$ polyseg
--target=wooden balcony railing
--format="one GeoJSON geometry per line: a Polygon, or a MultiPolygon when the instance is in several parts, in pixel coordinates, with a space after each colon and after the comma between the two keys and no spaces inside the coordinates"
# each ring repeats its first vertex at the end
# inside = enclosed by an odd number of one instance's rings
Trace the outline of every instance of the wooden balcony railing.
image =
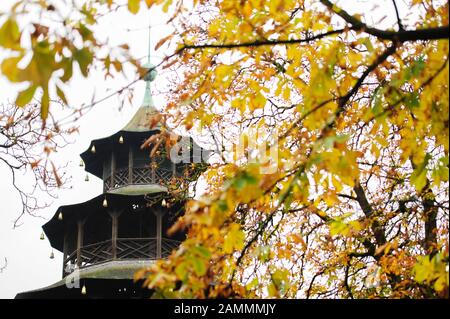
{"type": "Polygon", "coordinates": [[[116,170],[113,174],[105,178],[104,183],[104,190],[106,191],[128,185],[135,185],[158,184],[163,185],[171,179],[173,175],[173,171],[168,169],[161,168],[153,169],[149,167],[136,167],[131,169],[131,173],[129,168],[124,168],[116,170]]]}
{"type": "Polygon", "coordinates": [[[159,255],[163,258],[167,258],[173,250],[178,248],[181,242],[166,238],[161,238],[161,251],[158,253],[158,242],[157,238],[118,238],[116,241],[116,258],[113,258],[113,240],[108,240],[88,245],[81,247],[80,261],[77,260],[77,250],[73,251],[64,261],[64,273],[65,275],[69,274],[75,270],[77,265],[82,268],[101,263],[114,260],[129,260],[138,259],[157,260],[159,255]]]}

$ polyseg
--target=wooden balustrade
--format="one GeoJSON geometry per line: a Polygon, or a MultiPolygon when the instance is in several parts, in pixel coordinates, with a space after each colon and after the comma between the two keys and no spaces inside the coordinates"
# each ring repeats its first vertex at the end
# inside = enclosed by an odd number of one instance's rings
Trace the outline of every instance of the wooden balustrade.
{"type": "MultiPolygon", "coordinates": [[[[80,269],[89,266],[115,260],[131,260],[136,259],[157,260],[157,244],[158,238],[154,237],[155,238],[118,238],[116,242],[116,247],[117,251],[116,258],[113,258],[113,245],[112,240],[108,240],[84,246],[80,248],[80,260],[77,260],[77,252],[76,250],[69,254],[63,262],[64,264],[64,276],[73,272],[76,268],[77,263],[80,269]]],[[[161,238],[161,257],[166,258],[170,255],[172,251],[180,245],[179,241],[166,238],[161,238]]]]}
{"type": "Polygon", "coordinates": [[[158,168],[153,171],[150,167],[136,167],[131,169],[131,171],[128,167],[115,170],[114,174],[109,176],[104,179],[104,187],[105,191],[106,191],[128,185],[135,185],[158,184],[163,185],[171,179],[173,175],[173,170],[166,169],[162,168],[158,168]]]}

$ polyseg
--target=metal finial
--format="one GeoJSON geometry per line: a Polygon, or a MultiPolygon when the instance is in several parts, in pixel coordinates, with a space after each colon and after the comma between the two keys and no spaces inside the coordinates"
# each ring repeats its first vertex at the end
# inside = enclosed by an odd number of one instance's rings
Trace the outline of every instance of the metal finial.
{"type": "Polygon", "coordinates": [[[149,24],[149,28],[148,41],[148,50],[147,63],[150,64],[151,60],[150,62],[151,48],[151,24],[149,24]]]}
{"type": "Polygon", "coordinates": [[[143,106],[154,108],[154,103],[151,92],[150,83],[151,82],[156,78],[157,73],[150,61],[151,51],[151,25],[149,25],[148,45],[148,49],[147,62],[144,66],[148,71],[144,77],[143,79],[146,81],[145,93],[144,98],[142,105],[143,106]]]}

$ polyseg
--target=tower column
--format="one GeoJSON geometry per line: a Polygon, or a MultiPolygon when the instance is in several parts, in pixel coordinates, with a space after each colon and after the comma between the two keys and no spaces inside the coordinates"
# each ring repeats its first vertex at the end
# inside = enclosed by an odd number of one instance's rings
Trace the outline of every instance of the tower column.
{"type": "Polygon", "coordinates": [[[103,164],[103,175],[102,173],[103,181],[103,191],[104,193],[107,192],[108,188],[111,188],[112,183],[111,180],[109,183],[111,183],[110,185],[107,185],[107,178],[110,176],[107,176],[107,161],[104,161],[103,164]]]}
{"type": "Polygon", "coordinates": [[[113,150],[111,153],[111,179],[112,187],[116,186],[115,185],[115,176],[116,164],[116,160],[115,155],[113,150]]]}
{"type": "Polygon", "coordinates": [[[156,217],[156,258],[159,259],[162,257],[162,220],[164,213],[164,212],[159,209],[158,209],[154,211],[154,213],[156,217]]]}
{"type": "Polygon", "coordinates": [[[112,258],[113,260],[117,259],[117,248],[118,228],[118,220],[120,213],[116,212],[111,212],[109,213],[112,219],[112,258]]]}
{"type": "Polygon", "coordinates": [[[133,184],[133,149],[131,145],[130,144],[128,155],[128,178],[129,184],[133,184]]]}
{"type": "Polygon", "coordinates": [[[67,267],[66,261],[68,253],[68,232],[66,231],[64,235],[63,246],[63,260],[62,275],[63,279],[66,273],[66,265],[67,267]]]}
{"type": "Polygon", "coordinates": [[[81,267],[82,263],[82,254],[81,249],[83,245],[84,229],[84,221],[79,220],[78,222],[77,220],[77,266],[80,267],[81,267]]]}
{"type": "Polygon", "coordinates": [[[156,171],[155,173],[156,169],[155,170],[156,163],[155,161],[152,157],[151,162],[151,182],[154,183],[155,183],[156,177],[156,171]]]}

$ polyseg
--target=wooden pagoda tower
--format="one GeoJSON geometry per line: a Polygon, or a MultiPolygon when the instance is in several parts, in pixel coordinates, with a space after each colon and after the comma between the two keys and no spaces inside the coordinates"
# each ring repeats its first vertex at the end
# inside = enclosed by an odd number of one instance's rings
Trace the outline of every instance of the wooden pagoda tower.
{"type": "MultiPolygon", "coordinates": [[[[81,156],[87,172],[103,180],[103,193],[85,202],[60,207],[49,221],[42,227],[53,248],[63,253],[62,279],[51,286],[18,294],[16,298],[143,298],[151,296],[151,291],[141,287],[141,283],[133,282],[133,275],[137,270],[150,264],[158,259],[167,257],[180,243],[186,235],[179,233],[171,237],[166,235],[168,229],[179,215],[183,213],[184,200],[176,200],[168,194],[167,184],[175,177],[182,178],[189,177],[188,169],[192,164],[182,163],[175,164],[165,154],[158,154],[150,158],[148,149],[141,150],[142,143],[153,135],[160,133],[163,124],[159,123],[153,128],[149,128],[152,117],[156,116],[160,117],[152,99],[150,83],[157,76],[154,67],[148,62],[145,67],[149,70],[144,78],[146,85],[144,100],[134,116],[125,127],[113,135],[92,141],[89,147],[81,156]]],[[[189,137],[190,160],[197,163],[202,161],[193,149],[204,151],[189,137]]]]}

